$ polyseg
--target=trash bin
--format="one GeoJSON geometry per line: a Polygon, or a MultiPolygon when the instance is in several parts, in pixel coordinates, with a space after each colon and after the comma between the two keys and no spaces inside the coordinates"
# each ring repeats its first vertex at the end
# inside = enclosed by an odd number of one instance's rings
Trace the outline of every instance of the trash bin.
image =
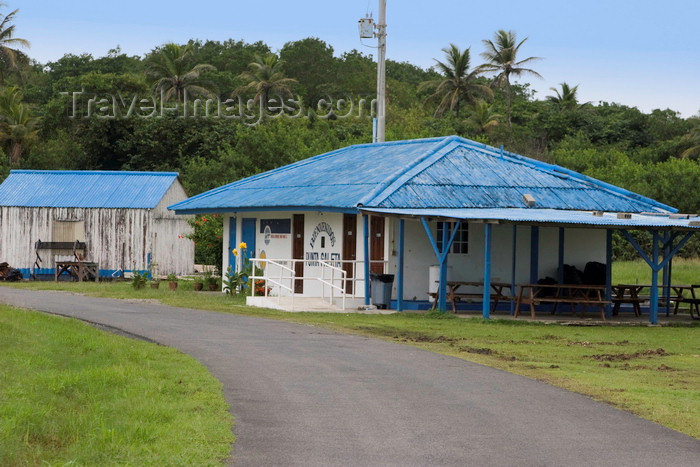
{"type": "Polygon", "coordinates": [[[371,295],[371,303],[380,309],[386,309],[390,305],[391,299],[394,276],[393,274],[377,274],[372,272],[370,273],[371,295]]]}

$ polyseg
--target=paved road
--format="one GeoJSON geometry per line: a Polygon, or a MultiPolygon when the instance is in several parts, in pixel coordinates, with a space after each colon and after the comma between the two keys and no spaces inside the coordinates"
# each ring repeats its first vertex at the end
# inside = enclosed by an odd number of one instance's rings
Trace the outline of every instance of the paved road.
{"type": "Polygon", "coordinates": [[[176,348],[198,359],[223,383],[225,394],[235,418],[237,440],[233,453],[235,466],[601,466],[694,466],[700,461],[700,441],[578,395],[501,371],[408,347],[356,336],[340,335],[310,326],[144,303],[94,298],[53,292],[36,292],[0,287],[0,302],[73,317],[121,330],[176,348]]]}

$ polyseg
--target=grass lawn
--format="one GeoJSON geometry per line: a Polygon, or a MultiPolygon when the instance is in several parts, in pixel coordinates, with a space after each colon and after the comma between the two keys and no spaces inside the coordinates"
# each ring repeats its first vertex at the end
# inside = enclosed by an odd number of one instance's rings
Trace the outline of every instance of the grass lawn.
{"type": "Polygon", "coordinates": [[[43,465],[219,465],[228,457],[233,439],[231,417],[221,391],[221,384],[197,361],[173,349],[122,337],[98,330],[78,321],[0,305],[0,466],[43,465]]]}
{"type": "MultiPolygon", "coordinates": [[[[182,282],[176,291],[146,288],[136,292],[128,283],[44,283],[21,283],[17,287],[36,289],[54,289],[85,293],[102,297],[155,299],[170,305],[241,314],[321,326],[339,331],[367,335],[422,348],[513,372],[587,395],[700,439],[700,322],[689,321],[687,325],[663,327],[633,326],[564,326],[557,324],[493,319],[488,321],[477,318],[456,318],[452,315],[403,313],[391,315],[370,315],[347,313],[288,313],[247,307],[243,297],[230,297],[219,293],[193,292],[191,283],[182,282]]],[[[635,274],[641,264],[616,264],[612,270],[617,282],[627,282],[628,278],[620,275],[623,269],[635,274]]],[[[684,283],[699,282],[700,261],[688,263],[690,280],[684,283]]],[[[684,266],[678,260],[674,270],[674,284],[676,275],[684,266]]]]}
{"type": "MultiPolygon", "coordinates": [[[[614,262],[612,269],[613,284],[651,284],[651,271],[647,263],[640,259],[635,261],[614,262]]],[[[700,284],[700,259],[691,259],[675,258],[672,263],[672,284],[685,285],[695,285],[700,284]]],[[[659,283],[662,283],[662,275],[659,273],[659,283]]]]}

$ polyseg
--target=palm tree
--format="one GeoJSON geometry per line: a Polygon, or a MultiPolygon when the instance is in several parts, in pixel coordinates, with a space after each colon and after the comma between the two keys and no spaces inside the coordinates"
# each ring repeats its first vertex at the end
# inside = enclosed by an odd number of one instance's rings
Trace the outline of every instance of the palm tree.
{"type": "Polygon", "coordinates": [[[475,130],[477,134],[488,134],[500,124],[500,120],[502,116],[493,112],[493,106],[482,100],[480,100],[473,104],[471,113],[466,121],[469,126],[475,130]]]}
{"type": "MultiPolygon", "coordinates": [[[[577,96],[578,85],[571,87],[565,82],[560,83],[561,88],[561,92],[557,89],[552,87],[550,90],[554,91],[556,95],[554,96],[547,96],[546,99],[561,109],[569,110],[573,110],[579,107],[577,96]]],[[[581,105],[587,104],[589,102],[582,104],[581,105]]]]}
{"type": "Polygon", "coordinates": [[[687,158],[695,158],[700,156],[700,116],[690,118],[694,126],[693,127],[688,134],[685,135],[683,139],[690,141],[691,146],[682,153],[680,157],[687,158]]]}
{"type": "Polygon", "coordinates": [[[281,97],[291,95],[291,90],[290,85],[297,82],[294,78],[286,78],[282,69],[282,62],[275,53],[270,53],[264,56],[255,55],[255,60],[248,65],[248,69],[238,76],[248,84],[236,88],[231,96],[239,96],[245,93],[251,92],[255,93],[253,99],[255,103],[262,102],[262,105],[267,109],[269,102],[270,94],[277,94],[281,97]]]}
{"type": "Polygon", "coordinates": [[[9,157],[10,166],[18,164],[22,156],[37,140],[39,119],[31,116],[29,110],[26,105],[21,102],[22,96],[21,92],[15,87],[8,87],[0,90],[0,146],[9,157]]]}
{"type": "Polygon", "coordinates": [[[145,74],[154,81],[154,89],[158,92],[162,92],[165,100],[175,96],[177,103],[183,100],[185,91],[193,95],[201,95],[207,97],[215,97],[214,93],[210,90],[211,84],[201,78],[201,73],[205,71],[216,71],[215,67],[208,64],[195,64],[194,48],[189,44],[182,46],[173,43],[169,43],[164,45],[155,53],[147,59],[148,67],[145,74]]]}
{"type": "MultiPolygon", "coordinates": [[[[24,39],[14,37],[15,29],[15,25],[11,24],[15,15],[19,10],[17,9],[4,16],[0,22],[0,84],[4,83],[4,78],[7,71],[13,69],[17,69],[17,57],[25,55],[13,47],[29,47],[30,43],[24,39]]],[[[5,3],[0,2],[0,8],[7,6],[5,3]]]]}
{"type": "Polygon", "coordinates": [[[517,44],[515,31],[509,31],[499,30],[494,35],[494,40],[483,40],[482,42],[487,49],[480,55],[487,62],[479,67],[480,71],[493,72],[497,73],[494,79],[494,85],[505,88],[506,92],[506,112],[509,128],[512,128],[511,119],[511,100],[510,75],[518,76],[525,74],[531,74],[541,78],[540,74],[531,69],[522,67],[524,64],[541,59],[538,57],[529,57],[523,60],[517,61],[517,55],[520,48],[528,38],[525,38],[517,44]]]}
{"type": "Polygon", "coordinates": [[[485,85],[475,82],[479,72],[475,70],[470,71],[470,47],[462,52],[454,43],[442,49],[446,56],[446,62],[442,62],[436,59],[438,69],[445,77],[420,84],[419,89],[427,89],[433,92],[425,101],[440,101],[435,112],[435,116],[442,114],[447,110],[455,110],[456,116],[459,117],[460,105],[463,102],[467,104],[474,104],[479,97],[488,98],[492,97],[492,91],[485,85]]]}

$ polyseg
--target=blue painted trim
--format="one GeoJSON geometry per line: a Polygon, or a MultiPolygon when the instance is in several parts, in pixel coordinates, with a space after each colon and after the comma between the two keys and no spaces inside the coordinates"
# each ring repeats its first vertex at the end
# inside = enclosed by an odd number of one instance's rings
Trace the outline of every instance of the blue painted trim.
{"type": "Polygon", "coordinates": [[[451,244],[448,241],[448,235],[449,223],[443,221],[442,234],[442,241],[443,251],[440,260],[440,274],[439,295],[438,308],[441,312],[445,312],[447,309],[446,290],[447,292],[447,256],[446,252],[448,252],[451,244]]]}
{"type": "Polygon", "coordinates": [[[443,235],[442,239],[443,251],[439,251],[437,244],[431,232],[430,226],[424,217],[421,217],[421,222],[427,235],[440,266],[440,280],[438,292],[438,309],[442,312],[446,311],[447,276],[447,261],[448,255],[462,220],[457,221],[451,235],[448,240],[448,231],[450,223],[446,222],[443,223],[442,233],[443,235]]]}
{"type": "MultiPolygon", "coordinates": [[[[666,316],[668,317],[670,314],[670,292],[671,294],[669,269],[670,259],[664,266],[662,270],[662,284],[664,296],[666,316]]],[[[663,255],[664,259],[668,258],[670,253],[671,236],[671,232],[665,232],[662,234],[663,240],[663,255]]]]}
{"type": "MultiPolygon", "coordinates": [[[[613,231],[610,229],[606,229],[606,279],[605,300],[611,303],[612,295],[612,286],[613,242],[613,231]]],[[[606,317],[610,317],[612,313],[612,304],[608,303],[605,307],[605,311],[606,317]]]]}
{"type": "Polygon", "coordinates": [[[370,268],[369,245],[369,217],[367,214],[363,214],[363,237],[364,259],[364,287],[365,305],[368,306],[370,305],[370,268]]]}
{"type": "Polygon", "coordinates": [[[491,253],[492,231],[492,224],[488,223],[485,226],[484,260],[484,282],[483,289],[482,312],[483,319],[490,319],[490,297],[491,293],[490,289],[491,285],[491,253]]]}
{"type": "Polygon", "coordinates": [[[154,279],[153,278],[151,272],[151,259],[152,255],[151,252],[148,252],[146,258],[147,268],[148,272],[147,273],[147,278],[150,280],[154,279]]]}
{"type": "MultiPolygon", "coordinates": [[[[657,324],[658,320],[658,268],[652,266],[652,277],[650,295],[650,315],[649,319],[651,324],[657,324]]],[[[657,265],[659,254],[659,236],[658,231],[652,231],[653,242],[652,249],[652,257],[653,265],[657,265]]]]}
{"type": "MultiPolygon", "coordinates": [[[[517,226],[515,223],[512,227],[512,257],[511,280],[511,296],[514,297],[516,287],[515,283],[516,279],[516,269],[517,247],[517,226]]],[[[515,310],[515,300],[510,300],[510,314],[514,316],[515,310]]]]}
{"type": "Polygon", "coordinates": [[[405,223],[404,219],[400,219],[398,229],[399,227],[398,252],[397,291],[397,304],[396,308],[399,312],[403,311],[404,301],[403,297],[404,287],[404,254],[405,244],[404,240],[405,230],[405,223]]]}
{"type": "Polygon", "coordinates": [[[233,254],[233,250],[237,248],[237,242],[236,233],[237,227],[236,216],[229,217],[229,225],[228,248],[228,263],[232,270],[237,272],[238,267],[236,259],[238,257],[233,254]]]}
{"type": "Polygon", "coordinates": [[[539,226],[531,226],[530,251],[530,283],[534,284],[537,283],[539,272],[539,226]]]}
{"type": "Polygon", "coordinates": [[[420,219],[425,231],[427,235],[436,257],[440,262],[441,258],[441,254],[438,248],[435,240],[432,235],[430,227],[428,223],[424,217],[421,217],[420,219]]]}
{"type": "Polygon", "coordinates": [[[557,280],[561,285],[563,283],[564,271],[563,272],[564,258],[564,253],[565,231],[563,227],[559,227],[558,251],[558,276],[557,280]]]}

